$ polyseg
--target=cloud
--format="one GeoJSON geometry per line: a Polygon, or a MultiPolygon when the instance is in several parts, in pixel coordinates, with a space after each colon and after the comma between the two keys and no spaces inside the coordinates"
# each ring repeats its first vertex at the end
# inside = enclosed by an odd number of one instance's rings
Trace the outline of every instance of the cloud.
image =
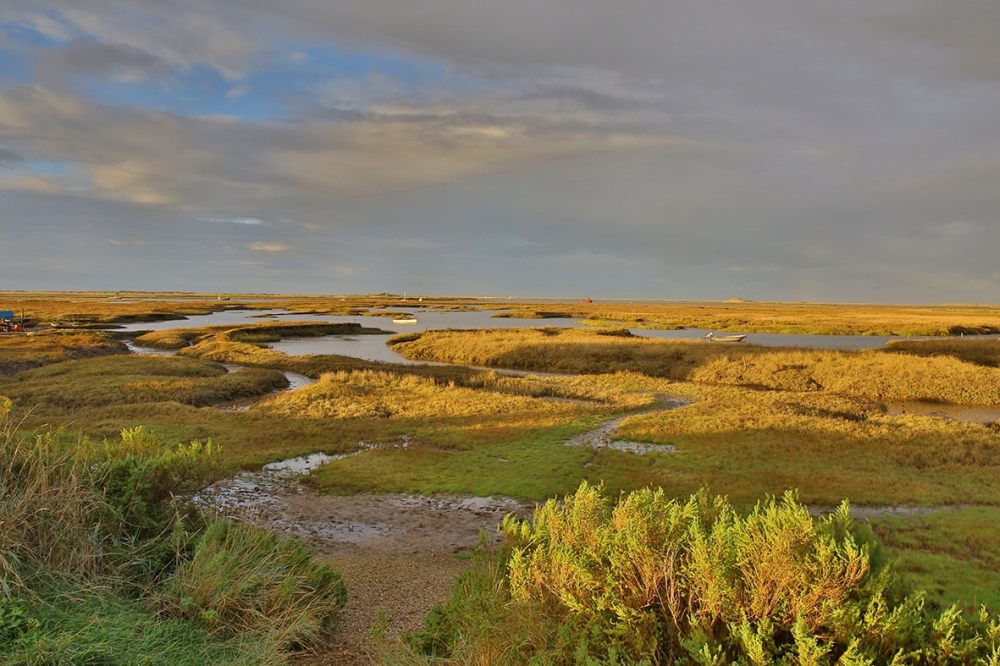
{"type": "Polygon", "coordinates": [[[146,245],[146,242],[142,240],[132,239],[128,240],[108,239],[107,244],[114,247],[131,246],[135,247],[142,246],[146,245]]]}
{"type": "Polygon", "coordinates": [[[7,165],[23,162],[23,158],[18,152],[0,147],[0,165],[8,164],[7,165]]]}
{"type": "Polygon", "coordinates": [[[293,200],[319,206],[350,197],[368,196],[455,181],[496,171],[578,154],[641,149],[668,144],[670,137],[586,128],[539,125],[513,117],[488,118],[428,112],[419,117],[366,115],[353,119],[308,119],[294,124],[244,121],[206,117],[186,118],[160,112],[103,106],[76,95],[42,86],[23,86],[0,91],[0,131],[18,142],[37,159],[73,162],[95,198],[154,205],[202,209],[253,205],[266,206],[272,201],[293,200]]]}
{"type": "MultiPolygon", "coordinates": [[[[292,289],[337,266],[365,266],[366,274],[342,277],[361,288],[376,276],[438,290],[558,290],[679,297],[720,296],[880,299],[1000,299],[993,254],[1000,243],[1000,79],[1000,4],[986,0],[805,3],[788,0],[681,2],[562,0],[495,3],[430,0],[408,7],[392,0],[328,3],[311,0],[26,0],[0,14],[11,25],[5,45],[30,65],[27,82],[6,78],[0,86],[0,138],[14,159],[3,160],[4,224],[22,224],[19,247],[72,246],[62,232],[83,228],[76,212],[86,207],[91,238],[134,238],[133,226],[174,239],[170,252],[185,258],[222,246],[243,255],[256,219],[267,224],[269,243],[295,247],[296,271],[281,273],[292,289]],[[45,164],[67,164],[70,175],[46,171],[45,164]]],[[[218,274],[239,287],[249,283],[247,273],[218,274]]]]}
{"type": "Polygon", "coordinates": [[[225,95],[227,99],[238,99],[246,95],[251,91],[251,87],[247,85],[241,85],[228,89],[225,95]]]}
{"type": "Polygon", "coordinates": [[[264,224],[264,221],[258,218],[250,217],[200,217],[197,221],[215,223],[224,223],[251,226],[256,226],[264,224]]]}
{"type": "Polygon", "coordinates": [[[252,242],[246,244],[245,247],[249,250],[256,252],[277,253],[290,251],[293,247],[289,244],[280,242],[252,242]]]}
{"type": "Polygon", "coordinates": [[[86,39],[78,38],[62,48],[47,51],[39,60],[36,70],[41,78],[48,81],[64,81],[71,77],[80,75],[105,77],[118,82],[132,82],[167,75],[171,69],[168,64],[156,56],[133,46],[117,44],[106,44],[86,39]]]}

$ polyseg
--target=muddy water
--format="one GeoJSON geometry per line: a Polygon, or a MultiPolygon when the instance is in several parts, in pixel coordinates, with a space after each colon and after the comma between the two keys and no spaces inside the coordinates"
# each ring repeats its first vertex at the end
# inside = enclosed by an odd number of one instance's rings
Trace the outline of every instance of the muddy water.
{"type": "Polygon", "coordinates": [[[887,403],[888,413],[894,415],[905,414],[943,418],[966,422],[983,424],[995,422],[1000,422],[1000,407],[990,406],[961,405],[920,401],[896,401],[887,403]]]}

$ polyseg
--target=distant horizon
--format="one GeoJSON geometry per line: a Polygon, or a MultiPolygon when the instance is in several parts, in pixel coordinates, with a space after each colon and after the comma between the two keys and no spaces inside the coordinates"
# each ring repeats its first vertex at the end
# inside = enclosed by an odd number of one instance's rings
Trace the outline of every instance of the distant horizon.
{"type": "Polygon", "coordinates": [[[0,289],[0,294],[106,294],[111,293],[192,296],[200,297],[223,296],[274,298],[292,297],[325,298],[351,298],[388,297],[412,300],[420,298],[437,299],[511,301],[515,302],[552,301],[575,303],[589,298],[595,303],[606,302],[613,303],[684,304],[701,303],[724,304],[770,304],[787,305],[802,304],[848,306],[961,307],[1000,307],[1000,303],[980,302],[919,302],[790,300],[775,300],[738,297],[716,298],[670,298],[579,295],[546,296],[532,295],[483,295],[448,293],[399,292],[385,291],[361,292],[274,292],[256,291],[248,292],[213,290],[199,291],[172,289],[0,289]]]}
{"type": "Polygon", "coordinates": [[[25,0],[0,7],[0,287],[141,285],[196,290],[206,283],[224,291],[359,292],[399,285],[425,293],[607,295],[616,298],[895,303],[1000,303],[1000,3],[979,0],[816,3],[726,0],[716,3],[556,0],[486,3],[438,0],[403,7],[390,0],[338,3],[213,0],[25,0]]]}

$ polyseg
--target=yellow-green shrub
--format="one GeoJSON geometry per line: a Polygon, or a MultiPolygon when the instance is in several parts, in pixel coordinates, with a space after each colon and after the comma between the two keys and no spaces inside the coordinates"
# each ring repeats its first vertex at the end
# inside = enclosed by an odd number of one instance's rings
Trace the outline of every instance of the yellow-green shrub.
{"type": "Polygon", "coordinates": [[[922,593],[900,598],[888,591],[888,573],[871,533],[854,526],[846,502],[831,514],[817,519],[791,494],[761,502],[745,516],[735,511],[725,499],[698,493],[685,502],[670,499],[661,489],[636,490],[613,503],[598,489],[585,484],[562,502],[549,501],[526,520],[508,517],[501,526],[509,547],[505,566],[497,567],[490,558],[458,585],[451,601],[432,615],[425,632],[415,637],[411,644],[429,656],[448,657],[455,663],[538,664],[947,664],[997,663],[1000,658],[1000,620],[985,613],[970,621],[952,607],[937,618],[925,619],[922,593]]]}

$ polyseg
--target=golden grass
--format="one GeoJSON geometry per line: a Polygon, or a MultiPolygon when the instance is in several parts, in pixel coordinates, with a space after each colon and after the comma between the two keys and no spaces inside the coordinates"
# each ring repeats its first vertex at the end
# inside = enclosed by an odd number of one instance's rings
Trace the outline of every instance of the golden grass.
{"type": "Polygon", "coordinates": [[[616,331],[592,331],[568,329],[511,329],[470,331],[435,331],[391,339],[394,350],[411,359],[554,372],[585,373],[628,370],[676,380],[792,391],[822,391],[877,400],[927,400],[988,405],[1000,405],[1000,371],[949,357],[923,357],[879,351],[847,351],[807,350],[752,346],[724,346],[693,341],[638,338],[616,331]]]}
{"type": "Polygon", "coordinates": [[[125,346],[104,333],[87,331],[74,332],[54,331],[46,331],[32,334],[0,335],[0,375],[14,374],[23,370],[48,364],[73,359],[121,353],[126,351],[125,346]]]}
{"type": "Polygon", "coordinates": [[[550,413],[565,413],[576,408],[568,404],[492,390],[466,388],[456,384],[440,385],[431,378],[374,371],[354,371],[323,374],[317,383],[295,392],[278,396],[259,405],[257,409],[273,415],[315,418],[353,418],[366,417],[422,419],[449,418],[483,415],[509,415],[535,412],[550,413]]]}
{"type": "Polygon", "coordinates": [[[263,369],[247,369],[231,372],[216,364],[190,359],[167,357],[113,356],[66,362],[22,372],[4,386],[4,392],[22,409],[34,411],[39,418],[64,414],[71,415],[78,410],[115,405],[172,401],[198,406],[215,404],[233,399],[264,394],[287,385],[285,377],[278,371],[263,369]]]}
{"type": "Polygon", "coordinates": [[[1000,367],[1000,339],[985,339],[962,338],[958,339],[930,340],[907,340],[891,341],[886,348],[887,352],[907,354],[917,356],[944,356],[951,357],[987,367],[1000,367]]]}
{"type": "Polygon", "coordinates": [[[694,302],[659,304],[638,302],[603,304],[565,304],[545,303],[511,306],[520,316],[533,310],[546,312],[548,316],[567,316],[586,319],[596,323],[624,323],[634,327],[671,329],[690,328],[743,332],[904,336],[1000,333],[1000,307],[948,305],[917,306],[858,304],[780,303],[754,302],[727,303],[713,302],[694,302]]]}

